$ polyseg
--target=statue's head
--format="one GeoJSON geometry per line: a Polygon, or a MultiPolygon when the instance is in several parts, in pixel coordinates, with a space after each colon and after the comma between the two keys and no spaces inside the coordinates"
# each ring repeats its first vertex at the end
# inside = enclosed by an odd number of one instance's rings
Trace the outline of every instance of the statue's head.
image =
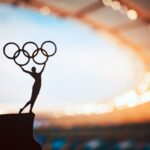
{"type": "Polygon", "coordinates": [[[34,67],[33,66],[31,70],[33,71],[31,72],[36,72],[36,68],[34,67]]]}

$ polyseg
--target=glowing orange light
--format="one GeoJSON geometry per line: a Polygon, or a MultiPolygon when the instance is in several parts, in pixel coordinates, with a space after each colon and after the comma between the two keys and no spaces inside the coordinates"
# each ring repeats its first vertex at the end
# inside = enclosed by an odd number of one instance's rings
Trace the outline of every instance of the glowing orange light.
{"type": "Polygon", "coordinates": [[[42,8],[41,6],[40,12],[44,15],[49,15],[50,13],[51,12],[49,7],[47,6],[43,6],[42,8]]]}

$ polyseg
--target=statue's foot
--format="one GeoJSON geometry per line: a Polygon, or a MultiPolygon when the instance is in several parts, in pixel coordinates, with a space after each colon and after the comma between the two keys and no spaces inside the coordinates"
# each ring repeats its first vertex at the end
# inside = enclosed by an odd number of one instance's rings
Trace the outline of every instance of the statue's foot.
{"type": "Polygon", "coordinates": [[[20,109],[19,114],[22,114],[20,113],[24,110],[22,109],[20,109]]]}

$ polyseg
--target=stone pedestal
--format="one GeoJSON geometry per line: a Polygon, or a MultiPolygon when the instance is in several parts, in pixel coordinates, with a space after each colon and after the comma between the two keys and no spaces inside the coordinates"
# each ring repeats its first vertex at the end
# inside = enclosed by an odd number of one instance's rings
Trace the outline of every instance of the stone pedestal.
{"type": "Polygon", "coordinates": [[[42,150],[41,146],[34,140],[33,135],[33,123],[35,115],[31,113],[32,114],[27,113],[25,114],[12,114],[0,115],[0,150],[42,150]]]}

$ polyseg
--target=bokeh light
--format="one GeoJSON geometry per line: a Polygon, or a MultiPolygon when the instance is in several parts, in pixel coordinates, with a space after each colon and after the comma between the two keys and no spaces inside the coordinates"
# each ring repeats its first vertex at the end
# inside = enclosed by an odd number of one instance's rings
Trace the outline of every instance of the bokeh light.
{"type": "Polygon", "coordinates": [[[135,20],[136,20],[138,16],[137,12],[134,10],[131,9],[127,11],[127,16],[130,18],[128,19],[135,20]]]}

